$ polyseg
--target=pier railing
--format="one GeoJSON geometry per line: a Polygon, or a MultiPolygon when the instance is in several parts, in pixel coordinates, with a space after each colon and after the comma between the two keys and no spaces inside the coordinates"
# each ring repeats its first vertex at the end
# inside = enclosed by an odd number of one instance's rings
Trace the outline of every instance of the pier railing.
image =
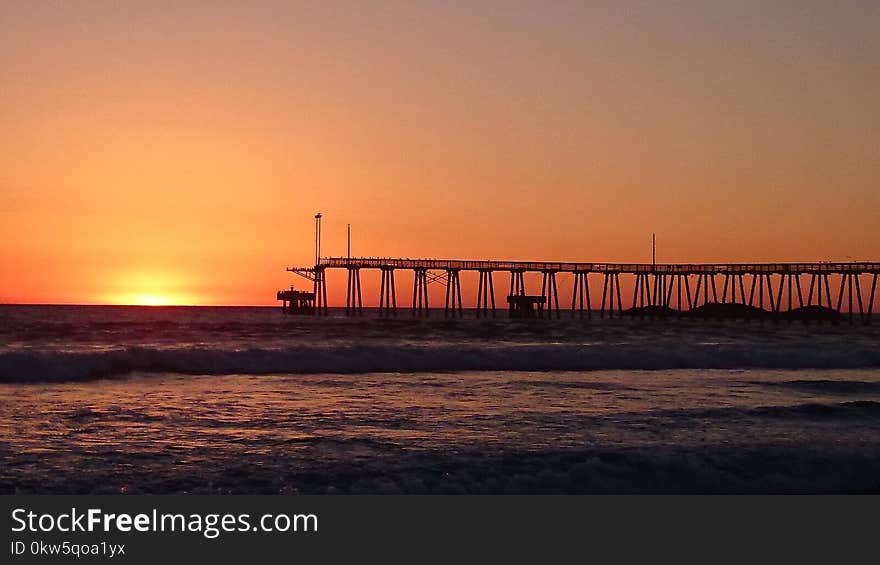
{"type": "Polygon", "coordinates": [[[488,260],[413,259],[409,258],[363,258],[328,257],[320,259],[319,268],[384,268],[474,271],[489,270],[495,271],[556,272],[571,272],[664,273],[686,274],[725,273],[747,274],[818,273],[880,273],[880,262],[823,262],[801,263],[704,263],[670,264],[593,262],[496,261],[488,260]]]}

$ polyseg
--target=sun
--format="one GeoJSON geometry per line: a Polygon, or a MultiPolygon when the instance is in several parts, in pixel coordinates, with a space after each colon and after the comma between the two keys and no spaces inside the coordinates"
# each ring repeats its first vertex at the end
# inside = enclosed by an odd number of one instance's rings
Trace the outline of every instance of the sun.
{"type": "Polygon", "coordinates": [[[108,298],[105,302],[109,304],[139,306],[166,306],[193,305],[198,303],[192,296],[173,293],[139,292],[128,293],[115,295],[108,298]]]}
{"type": "Polygon", "coordinates": [[[154,294],[138,295],[135,302],[137,305],[148,306],[164,306],[170,304],[170,300],[164,296],[154,294]]]}
{"type": "Polygon", "coordinates": [[[192,292],[193,284],[182,275],[163,271],[155,271],[144,269],[133,269],[110,274],[107,278],[109,282],[107,291],[95,302],[120,305],[149,306],[174,306],[203,304],[206,300],[204,296],[192,292]]]}

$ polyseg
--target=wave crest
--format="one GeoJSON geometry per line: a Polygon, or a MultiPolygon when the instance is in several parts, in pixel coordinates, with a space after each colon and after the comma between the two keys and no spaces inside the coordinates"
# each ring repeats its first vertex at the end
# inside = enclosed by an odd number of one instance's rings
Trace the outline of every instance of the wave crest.
{"type": "Polygon", "coordinates": [[[38,382],[68,380],[85,380],[120,377],[135,373],[178,373],[191,375],[357,373],[384,372],[529,371],[691,369],[735,369],[744,368],[795,369],[880,368],[880,349],[866,346],[841,345],[820,347],[808,344],[794,345],[718,344],[708,345],[576,344],[496,345],[370,345],[357,346],[296,346],[276,349],[164,348],[137,347],[93,352],[38,351],[30,350],[0,353],[0,382],[38,382]]]}

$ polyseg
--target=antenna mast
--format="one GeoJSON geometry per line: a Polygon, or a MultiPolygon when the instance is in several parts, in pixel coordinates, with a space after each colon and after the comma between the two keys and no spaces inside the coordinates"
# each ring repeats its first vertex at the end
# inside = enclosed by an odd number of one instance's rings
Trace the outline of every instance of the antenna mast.
{"type": "Polygon", "coordinates": [[[656,266],[656,234],[652,232],[652,268],[656,266]]]}
{"type": "Polygon", "coordinates": [[[317,266],[320,262],[321,231],[321,224],[322,214],[318,212],[315,216],[316,223],[315,230],[316,228],[315,243],[315,265],[317,266]]]}

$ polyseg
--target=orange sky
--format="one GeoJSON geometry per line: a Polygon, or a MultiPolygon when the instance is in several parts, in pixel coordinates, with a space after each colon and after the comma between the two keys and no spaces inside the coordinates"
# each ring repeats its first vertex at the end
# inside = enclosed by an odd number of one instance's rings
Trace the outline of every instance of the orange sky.
{"type": "MultiPolygon", "coordinates": [[[[864,2],[718,3],[567,3],[329,2],[325,3],[249,2],[233,8],[206,2],[12,2],[4,2],[0,24],[0,302],[274,304],[274,291],[296,281],[283,267],[312,262],[314,212],[325,213],[324,254],[345,254],[345,223],[353,223],[355,255],[644,262],[650,258],[650,232],[659,233],[659,261],[880,260],[880,111],[880,4],[864,2]]],[[[346,276],[331,276],[331,303],[340,303],[346,276]]]]}

